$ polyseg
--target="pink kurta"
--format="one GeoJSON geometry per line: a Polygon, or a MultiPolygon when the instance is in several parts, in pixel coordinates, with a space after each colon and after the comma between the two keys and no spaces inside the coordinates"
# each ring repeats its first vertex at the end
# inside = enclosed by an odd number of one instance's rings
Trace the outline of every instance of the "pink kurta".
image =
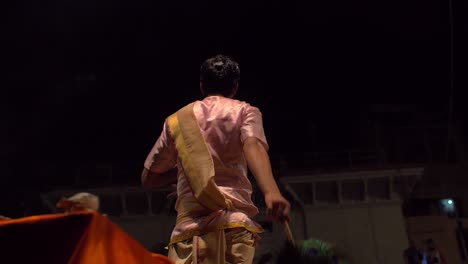
{"type": "Polygon", "coordinates": [[[234,227],[244,227],[249,230],[257,233],[262,231],[262,227],[251,219],[258,213],[258,209],[251,200],[252,186],[247,176],[248,168],[243,152],[243,141],[249,137],[257,137],[264,145],[268,149],[267,141],[264,133],[261,113],[259,109],[245,102],[218,96],[210,96],[201,101],[196,101],[194,105],[194,112],[214,162],[215,174],[215,182],[227,198],[232,201],[235,211],[221,210],[212,212],[197,203],[194,197],[178,158],[174,142],[170,135],[166,119],[162,133],[145,161],[145,168],[155,171],[165,171],[177,165],[178,169],[176,209],[178,213],[177,222],[171,237],[171,243],[177,242],[188,239],[194,235],[216,230],[234,227]]]}

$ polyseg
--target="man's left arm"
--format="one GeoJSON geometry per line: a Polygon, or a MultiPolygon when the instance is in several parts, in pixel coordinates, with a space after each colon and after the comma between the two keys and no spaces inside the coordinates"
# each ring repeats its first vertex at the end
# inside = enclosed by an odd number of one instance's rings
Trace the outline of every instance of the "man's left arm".
{"type": "Polygon", "coordinates": [[[175,183],[177,179],[177,168],[175,167],[163,173],[156,173],[146,168],[144,168],[141,176],[141,181],[143,186],[148,187],[160,187],[168,185],[172,183],[175,183]]]}
{"type": "Polygon", "coordinates": [[[146,159],[144,164],[144,168],[141,177],[142,185],[146,187],[159,187],[177,182],[177,170],[176,166],[177,162],[177,153],[174,142],[169,133],[167,122],[165,122],[162,132],[146,159]]]}

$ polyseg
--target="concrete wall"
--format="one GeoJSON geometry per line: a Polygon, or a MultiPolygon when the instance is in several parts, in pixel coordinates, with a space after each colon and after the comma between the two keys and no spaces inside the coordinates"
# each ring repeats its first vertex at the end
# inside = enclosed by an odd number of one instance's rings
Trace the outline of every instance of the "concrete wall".
{"type": "MultiPolygon", "coordinates": [[[[170,236],[175,223],[175,216],[161,214],[157,216],[148,216],[126,217],[110,217],[111,220],[144,246],[146,248],[149,250],[156,251],[155,248],[159,244],[163,244],[167,245],[169,242],[170,236]]],[[[158,253],[165,253],[163,252],[155,252],[158,253]]]]}
{"type": "MultiPolygon", "coordinates": [[[[405,230],[405,225],[399,202],[383,202],[378,203],[320,206],[306,206],[306,212],[308,232],[304,237],[302,217],[299,211],[294,210],[292,214],[291,229],[296,240],[301,240],[305,238],[318,238],[335,244],[339,250],[349,257],[352,264],[398,264],[403,263],[402,252],[408,246],[405,230]]],[[[162,215],[151,217],[138,217],[112,218],[112,220],[147,248],[151,249],[157,242],[167,243],[175,220],[173,216],[162,215]]],[[[286,239],[283,227],[274,223],[272,232],[266,232],[261,235],[256,254],[256,261],[264,254],[269,252],[275,255],[284,246],[286,239]]],[[[257,220],[262,222],[264,214],[260,214],[257,220]]]]}
{"type": "MultiPolygon", "coordinates": [[[[308,232],[308,238],[318,238],[335,244],[338,250],[344,253],[349,259],[351,263],[362,264],[394,264],[403,263],[402,252],[408,246],[405,230],[404,219],[401,212],[400,203],[389,202],[387,203],[382,203],[351,205],[343,205],[331,207],[311,207],[307,208],[308,232]]],[[[294,227],[294,234],[300,234],[301,232],[299,225],[294,227]]]]}

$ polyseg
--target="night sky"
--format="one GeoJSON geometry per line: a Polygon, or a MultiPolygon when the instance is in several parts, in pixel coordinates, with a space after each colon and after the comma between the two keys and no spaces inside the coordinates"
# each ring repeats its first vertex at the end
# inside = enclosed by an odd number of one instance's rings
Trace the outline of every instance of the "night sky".
{"type": "MultiPolygon", "coordinates": [[[[2,130],[2,192],[22,192],[52,184],[53,178],[42,178],[47,172],[38,173],[39,164],[108,163],[142,163],[160,132],[165,117],[191,101],[199,99],[199,65],[208,57],[221,53],[233,56],[241,64],[241,85],[238,97],[262,109],[272,157],[284,153],[306,151],[309,146],[297,144],[297,134],[293,129],[301,129],[318,123],[327,128],[330,142],[337,138],[346,138],[346,128],[374,104],[413,104],[436,111],[447,111],[449,101],[450,45],[449,4],[448,0],[318,1],[203,1],[96,0],[38,1],[13,1],[7,9],[6,28],[2,34],[5,45],[2,60],[7,77],[2,79],[3,95],[0,99],[4,126],[2,130]]],[[[466,1],[454,0],[455,113],[460,119],[464,110],[467,62],[468,7],[466,1]]],[[[60,177],[68,177],[66,167],[60,177]]]]}

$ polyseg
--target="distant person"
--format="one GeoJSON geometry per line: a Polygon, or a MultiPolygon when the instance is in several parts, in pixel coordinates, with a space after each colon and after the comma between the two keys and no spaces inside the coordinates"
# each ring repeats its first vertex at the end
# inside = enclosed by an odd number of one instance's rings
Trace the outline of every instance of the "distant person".
{"type": "Polygon", "coordinates": [[[5,220],[11,220],[11,218],[1,215],[0,216],[0,221],[5,220]]]}
{"type": "Polygon", "coordinates": [[[404,250],[404,256],[405,264],[421,264],[423,259],[423,254],[420,249],[417,248],[415,244],[414,240],[409,240],[409,246],[408,248],[404,250]]]}
{"type": "Polygon", "coordinates": [[[268,146],[264,131],[260,109],[245,102],[234,99],[239,87],[240,73],[238,63],[223,54],[208,59],[202,64],[200,72],[200,89],[205,99],[190,103],[166,119],[161,134],[146,159],[142,176],[142,183],[146,186],[162,186],[177,181],[176,224],[171,237],[168,256],[176,263],[239,263],[249,264],[253,262],[258,234],[263,231],[262,227],[252,219],[260,212],[252,200],[252,185],[247,174],[249,168],[264,196],[269,218],[280,222],[289,221],[290,204],[282,195],[273,176],[268,151],[268,146]]]}
{"type": "Polygon", "coordinates": [[[99,197],[93,194],[85,192],[81,192],[67,198],[61,198],[56,206],[61,209],[63,209],[66,213],[81,212],[98,212],[100,208],[99,207],[100,203],[99,202],[99,197]]]}
{"type": "Polygon", "coordinates": [[[427,264],[446,264],[446,263],[443,256],[441,252],[438,248],[434,240],[433,239],[429,239],[427,240],[426,241],[426,247],[425,252],[427,260],[427,264]]]}

